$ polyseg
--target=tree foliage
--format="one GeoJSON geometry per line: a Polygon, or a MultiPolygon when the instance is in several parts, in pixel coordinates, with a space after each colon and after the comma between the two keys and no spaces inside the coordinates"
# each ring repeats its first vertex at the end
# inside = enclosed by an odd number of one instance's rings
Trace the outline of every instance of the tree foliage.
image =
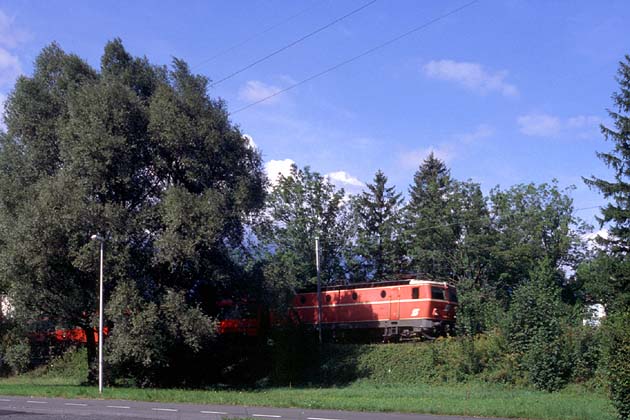
{"type": "MultiPolygon", "coordinates": [[[[182,294],[192,304],[207,300],[207,291],[226,287],[226,279],[240,270],[231,255],[242,243],[245,221],[262,207],[266,183],[259,154],[228,119],[224,102],[208,97],[206,77],[191,74],[186,63],[175,58],[171,68],[150,64],[146,58],[135,58],[126,51],[119,39],[106,44],[99,71],[94,69],[78,57],[64,52],[56,43],[45,48],[37,58],[33,75],[20,77],[6,103],[7,135],[0,138],[0,282],[9,284],[15,304],[31,310],[34,318],[45,317],[63,325],[83,327],[91,338],[98,274],[97,245],[90,240],[90,234],[99,233],[106,238],[106,296],[122,281],[134,281],[140,290],[152,292],[144,298],[158,302],[167,290],[182,294]]],[[[87,356],[94,358],[92,341],[87,356]]]]}
{"type": "Polygon", "coordinates": [[[508,331],[510,344],[512,348],[522,360],[522,364],[527,371],[531,382],[540,389],[551,391],[558,390],[566,383],[569,376],[569,363],[562,336],[565,320],[568,312],[560,297],[560,289],[556,282],[557,273],[550,260],[543,260],[532,271],[528,282],[521,285],[516,289],[510,309],[508,331]]]}
{"type": "Polygon", "coordinates": [[[133,282],[121,282],[115,289],[107,306],[107,317],[115,326],[107,342],[106,361],[114,372],[113,376],[133,379],[139,386],[178,384],[194,381],[197,375],[190,375],[200,367],[201,352],[210,350],[209,343],[214,331],[214,322],[197,307],[187,305],[184,293],[168,290],[157,299],[148,299],[144,297],[133,282]]]}
{"type": "Polygon", "coordinates": [[[347,260],[350,270],[354,271],[353,277],[360,281],[364,281],[368,279],[381,280],[390,275],[398,273],[402,270],[404,253],[401,228],[402,202],[401,194],[396,191],[394,186],[387,186],[387,176],[380,170],[375,173],[373,183],[367,185],[367,190],[356,196],[352,202],[353,224],[355,231],[355,245],[350,249],[351,255],[347,260]]]}
{"type": "MultiPolygon", "coordinates": [[[[490,192],[490,196],[493,228],[496,233],[492,249],[493,265],[490,275],[501,298],[508,302],[512,291],[529,278],[529,273],[533,271],[540,262],[546,259],[555,270],[563,266],[575,266],[573,259],[574,251],[581,246],[580,230],[576,228],[577,221],[573,214],[573,202],[568,193],[570,190],[560,190],[555,182],[551,184],[520,184],[503,191],[497,187],[490,192]]],[[[563,285],[564,278],[559,271],[556,279],[559,285],[563,285]]]]}
{"type": "Polygon", "coordinates": [[[610,395],[613,403],[619,414],[619,418],[625,420],[630,419],[630,312],[626,311],[617,311],[604,322],[604,359],[607,372],[610,395]]]}
{"type": "Polygon", "coordinates": [[[345,205],[343,201],[344,191],[336,189],[330,182],[317,172],[312,172],[308,166],[301,170],[293,164],[289,176],[280,176],[277,183],[270,192],[264,218],[257,228],[262,250],[268,262],[266,269],[266,277],[270,290],[292,290],[316,283],[315,238],[319,236],[320,250],[320,265],[323,283],[333,283],[344,276],[342,261],[343,250],[347,243],[348,221],[345,205]]]}
{"type": "Polygon", "coordinates": [[[409,261],[409,268],[413,271],[428,274],[439,277],[453,277],[453,259],[461,228],[456,221],[455,210],[457,206],[456,187],[455,181],[451,178],[450,171],[442,161],[430,154],[423,162],[415,173],[413,182],[409,191],[409,201],[405,209],[406,239],[407,254],[409,261]]]}
{"type": "Polygon", "coordinates": [[[630,250],[630,168],[630,158],[630,55],[626,55],[624,60],[620,62],[616,78],[620,89],[612,95],[613,107],[608,113],[613,122],[613,127],[600,126],[606,140],[613,143],[613,149],[609,152],[600,152],[596,155],[613,171],[614,180],[607,180],[595,177],[584,178],[586,184],[599,191],[610,201],[602,210],[602,214],[599,220],[601,226],[608,226],[609,234],[606,239],[599,237],[599,243],[603,248],[588,265],[582,268],[582,273],[590,293],[607,306],[607,309],[615,311],[630,308],[630,266],[626,258],[630,250]]]}

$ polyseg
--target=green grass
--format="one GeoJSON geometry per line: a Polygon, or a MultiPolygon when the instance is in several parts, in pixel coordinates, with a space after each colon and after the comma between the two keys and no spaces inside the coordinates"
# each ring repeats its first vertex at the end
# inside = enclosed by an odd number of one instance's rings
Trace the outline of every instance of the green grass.
{"type": "MultiPolygon", "coordinates": [[[[108,388],[104,390],[104,398],[113,399],[210,404],[220,404],[350,410],[362,411],[405,412],[478,416],[547,419],[615,419],[612,408],[606,397],[577,387],[570,387],[558,393],[550,393],[520,389],[513,389],[503,386],[476,383],[445,385],[379,385],[371,383],[357,383],[340,388],[273,388],[251,391],[158,389],[108,388]]],[[[0,381],[0,394],[30,396],[78,398],[98,398],[97,388],[56,383],[46,384],[26,378],[0,381]]]]}
{"type": "MultiPolygon", "coordinates": [[[[435,385],[418,383],[408,384],[386,383],[372,379],[354,382],[348,386],[321,388],[297,387],[267,388],[249,391],[219,390],[147,389],[117,387],[105,389],[103,398],[116,399],[207,404],[217,404],[350,410],[357,411],[398,412],[540,419],[615,419],[614,411],[609,401],[603,393],[572,385],[560,392],[552,393],[479,382],[439,384],[435,385]]],[[[5,395],[78,398],[99,398],[96,387],[80,386],[85,377],[85,353],[76,351],[54,361],[48,366],[40,368],[23,375],[0,380],[0,394],[5,395]]]]}

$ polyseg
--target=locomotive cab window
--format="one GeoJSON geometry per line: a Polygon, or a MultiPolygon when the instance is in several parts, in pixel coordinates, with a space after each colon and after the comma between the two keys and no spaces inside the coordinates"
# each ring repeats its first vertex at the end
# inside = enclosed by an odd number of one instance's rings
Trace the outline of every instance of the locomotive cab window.
{"type": "Polygon", "coordinates": [[[446,300],[445,293],[445,289],[438,287],[433,286],[432,288],[431,286],[431,298],[433,299],[442,300],[446,300]]]}
{"type": "Polygon", "coordinates": [[[417,287],[413,288],[412,289],[412,299],[419,299],[419,288],[417,287]]]}
{"type": "Polygon", "coordinates": [[[449,290],[449,296],[451,301],[457,303],[458,301],[457,293],[455,288],[450,287],[449,290]]]}
{"type": "Polygon", "coordinates": [[[358,296],[356,292],[353,292],[352,294],[352,298],[353,300],[357,300],[358,296]]]}
{"type": "Polygon", "coordinates": [[[381,297],[384,298],[385,298],[387,294],[385,290],[382,290],[380,294],[381,297]]]}

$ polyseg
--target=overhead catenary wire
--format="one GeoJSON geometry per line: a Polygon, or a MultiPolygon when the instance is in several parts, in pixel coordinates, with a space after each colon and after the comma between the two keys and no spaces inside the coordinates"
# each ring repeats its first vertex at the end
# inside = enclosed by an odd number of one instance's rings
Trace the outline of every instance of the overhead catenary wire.
{"type": "Polygon", "coordinates": [[[227,80],[233,77],[282,52],[290,48],[319,33],[345,19],[357,13],[375,3],[378,0],[371,0],[361,6],[332,21],[321,27],[276,50],[235,71],[220,79],[210,84],[210,87],[214,87],[227,80]]]}
{"type": "Polygon", "coordinates": [[[319,3],[315,3],[310,6],[301,10],[300,11],[285,18],[267,27],[259,32],[257,32],[221,50],[212,56],[205,59],[196,64],[194,68],[198,68],[215,60],[220,57],[245,45],[251,41],[256,39],[277,28],[315,8],[319,3]]]}
{"type": "Polygon", "coordinates": [[[276,92],[258,100],[250,103],[228,114],[233,115],[243,111],[288,91],[322,76],[368,55],[376,51],[384,48],[400,40],[424,29],[471,6],[480,0],[474,0],[467,3],[418,26],[365,51],[315,74],[276,92]]]}

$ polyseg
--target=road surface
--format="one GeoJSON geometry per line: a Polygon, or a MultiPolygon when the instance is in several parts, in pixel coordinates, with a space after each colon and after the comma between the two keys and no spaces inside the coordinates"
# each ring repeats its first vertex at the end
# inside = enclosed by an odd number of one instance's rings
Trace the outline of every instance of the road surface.
{"type": "Polygon", "coordinates": [[[208,405],[160,403],[118,400],[97,400],[0,396],[0,420],[121,420],[126,418],[172,420],[214,420],[243,418],[293,420],[454,420],[475,419],[475,417],[422,415],[414,414],[379,413],[357,412],[325,410],[308,410],[304,409],[208,405]]]}

